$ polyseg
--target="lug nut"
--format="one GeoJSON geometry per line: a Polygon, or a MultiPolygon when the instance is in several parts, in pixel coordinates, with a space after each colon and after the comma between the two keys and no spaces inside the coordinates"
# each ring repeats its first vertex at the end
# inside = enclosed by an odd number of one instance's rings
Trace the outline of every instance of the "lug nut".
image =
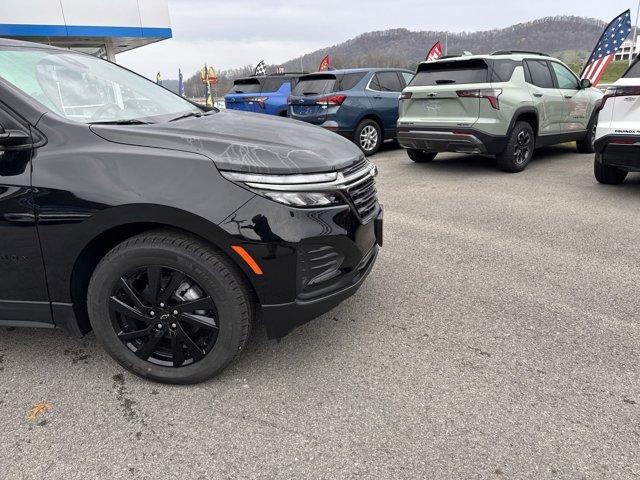
{"type": "Polygon", "coordinates": [[[157,328],[160,329],[164,328],[163,327],[163,325],[161,324],[157,324],[157,328]]]}
{"type": "Polygon", "coordinates": [[[173,313],[173,315],[178,315],[179,312],[176,310],[174,310],[173,313]]]}
{"type": "Polygon", "coordinates": [[[160,307],[163,308],[164,308],[165,304],[164,303],[160,303],[160,307]]]}
{"type": "Polygon", "coordinates": [[[153,311],[151,311],[150,314],[151,316],[155,316],[155,312],[153,311]]]}
{"type": "Polygon", "coordinates": [[[177,329],[177,324],[173,323],[172,325],[171,323],[171,328],[175,329],[176,327],[177,329]]]}

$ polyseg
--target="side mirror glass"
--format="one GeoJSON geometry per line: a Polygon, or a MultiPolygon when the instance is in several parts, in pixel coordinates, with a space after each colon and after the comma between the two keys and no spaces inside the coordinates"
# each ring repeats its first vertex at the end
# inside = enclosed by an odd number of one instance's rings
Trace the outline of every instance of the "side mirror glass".
{"type": "Polygon", "coordinates": [[[587,89],[592,87],[592,83],[589,79],[585,78],[585,79],[580,80],[580,88],[583,89],[587,89]]]}

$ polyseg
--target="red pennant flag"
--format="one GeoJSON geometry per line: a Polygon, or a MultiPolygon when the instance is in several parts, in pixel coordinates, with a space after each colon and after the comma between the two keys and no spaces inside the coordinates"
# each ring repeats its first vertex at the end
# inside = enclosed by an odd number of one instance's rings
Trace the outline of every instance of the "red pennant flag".
{"type": "Polygon", "coordinates": [[[319,67],[318,71],[322,72],[323,71],[327,71],[329,70],[331,66],[330,57],[329,55],[326,55],[322,60],[319,67]]]}
{"type": "Polygon", "coordinates": [[[443,49],[441,44],[438,40],[429,51],[428,56],[427,54],[426,60],[427,62],[436,60],[442,57],[443,55],[443,49]]]}

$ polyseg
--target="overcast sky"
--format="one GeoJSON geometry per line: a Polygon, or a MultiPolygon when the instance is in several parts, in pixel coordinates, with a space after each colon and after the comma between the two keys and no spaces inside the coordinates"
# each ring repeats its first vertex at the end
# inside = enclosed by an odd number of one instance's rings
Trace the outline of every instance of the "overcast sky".
{"type": "Polygon", "coordinates": [[[634,22],[637,0],[531,0],[527,1],[451,0],[275,0],[168,0],[174,38],[118,55],[118,62],[151,78],[160,70],[165,78],[177,78],[177,70],[181,67],[185,75],[192,74],[206,62],[218,69],[227,69],[256,63],[263,58],[270,64],[276,64],[320,48],[337,44],[364,32],[403,27],[411,30],[474,31],[505,27],[518,23],[553,15],[576,15],[593,17],[608,21],[627,8],[632,8],[634,22]]]}

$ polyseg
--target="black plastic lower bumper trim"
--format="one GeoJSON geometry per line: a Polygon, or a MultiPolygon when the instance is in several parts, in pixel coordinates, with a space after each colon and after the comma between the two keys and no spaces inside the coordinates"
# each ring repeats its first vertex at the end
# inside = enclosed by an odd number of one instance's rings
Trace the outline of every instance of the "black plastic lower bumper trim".
{"type": "Polygon", "coordinates": [[[604,164],[618,167],[630,171],[640,171],[640,136],[625,136],[624,141],[630,143],[610,143],[614,139],[619,140],[623,137],[615,136],[606,136],[597,140],[594,145],[596,153],[599,155],[599,161],[604,164]]]}
{"type": "Polygon", "coordinates": [[[437,128],[410,126],[399,126],[397,134],[398,141],[403,148],[417,149],[435,152],[449,152],[495,154],[501,153],[505,150],[508,140],[507,136],[497,136],[488,134],[475,129],[467,128],[437,128]]]}
{"type": "Polygon", "coordinates": [[[276,305],[261,305],[261,319],[266,325],[268,337],[272,339],[283,338],[293,330],[331,310],[358,291],[373,268],[378,254],[378,246],[374,246],[374,251],[365,268],[355,276],[354,283],[340,290],[319,298],[311,300],[297,300],[291,303],[276,305]]]}

